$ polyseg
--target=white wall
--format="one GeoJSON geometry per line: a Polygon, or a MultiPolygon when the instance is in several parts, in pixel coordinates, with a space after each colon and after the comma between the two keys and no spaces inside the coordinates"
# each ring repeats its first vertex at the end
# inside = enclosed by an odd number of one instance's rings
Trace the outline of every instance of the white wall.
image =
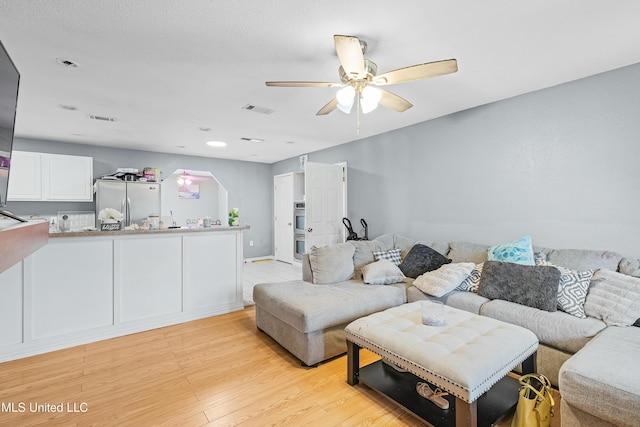
{"type": "MultiPolygon", "coordinates": [[[[398,233],[416,238],[446,241],[464,240],[493,244],[512,240],[531,233],[534,244],[556,248],[577,248],[614,250],[628,256],[640,256],[640,166],[640,63],[606,73],[461,112],[384,134],[310,154],[309,161],[330,163],[348,161],[348,209],[353,223],[364,217],[368,222],[371,237],[386,233],[398,233]]],[[[297,158],[274,164],[273,174],[297,169],[297,158]]],[[[362,126],[376,117],[369,115],[362,118],[362,126]]]]}

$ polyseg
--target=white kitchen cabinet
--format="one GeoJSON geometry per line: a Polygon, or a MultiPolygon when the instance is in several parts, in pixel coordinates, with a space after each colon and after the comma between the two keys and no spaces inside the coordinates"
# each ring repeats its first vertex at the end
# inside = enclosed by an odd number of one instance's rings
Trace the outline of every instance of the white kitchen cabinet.
{"type": "Polygon", "coordinates": [[[243,262],[243,231],[249,226],[229,227],[221,226],[204,229],[104,232],[74,232],[53,234],[48,243],[0,275],[0,363],[47,352],[243,309],[242,286],[243,262]]]}
{"type": "Polygon", "coordinates": [[[229,267],[237,264],[237,247],[242,245],[242,241],[238,241],[237,234],[210,233],[185,236],[183,241],[185,286],[184,293],[184,310],[196,310],[219,306],[226,306],[236,303],[242,296],[242,282],[239,278],[237,270],[229,267]]]}
{"type": "Polygon", "coordinates": [[[13,151],[11,159],[11,165],[8,190],[8,201],[37,201],[42,200],[41,153],[13,151]]]}
{"type": "Polygon", "coordinates": [[[75,239],[71,238],[48,243],[32,255],[31,302],[31,338],[35,340],[113,325],[113,295],[112,244],[111,240],[75,239]]]}
{"type": "Polygon", "coordinates": [[[93,193],[92,189],[93,177],[93,160],[91,157],[47,154],[42,156],[42,180],[43,200],[56,201],[93,201],[93,193]]]}
{"type": "Polygon", "coordinates": [[[89,157],[29,152],[13,151],[12,156],[12,165],[10,175],[8,201],[93,201],[92,185],[93,181],[93,159],[89,157]]]}
{"type": "Polygon", "coordinates": [[[22,289],[23,275],[22,262],[19,262],[0,274],[0,326],[0,347],[15,344],[21,343],[23,339],[23,294],[22,289]]]}
{"type": "Polygon", "coordinates": [[[114,284],[120,293],[120,322],[126,322],[182,312],[182,247],[181,236],[170,236],[162,235],[150,237],[139,237],[117,240],[115,244],[115,255],[118,283],[114,284]]]}

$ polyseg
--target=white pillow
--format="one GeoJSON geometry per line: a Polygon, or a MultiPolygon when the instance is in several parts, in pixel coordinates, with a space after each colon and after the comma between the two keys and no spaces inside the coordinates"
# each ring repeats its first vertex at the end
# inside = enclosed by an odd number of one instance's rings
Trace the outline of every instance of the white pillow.
{"type": "Polygon", "coordinates": [[[363,280],[365,284],[376,285],[386,285],[394,283],[403,282],[405,277],[401,270],[392,262],[386,259],[380,259],[378,261],[368,264],[362,268],[363,280]]]}
{"type": "Polygon", "coordinates": [[[435,270],[420,275],[412,284],[425,293],[436,297],[440,297],[450,292],[460,285],[469,275],[475,267],[474,263],[462,262],[464,263],[455,263],[445,264],[435,270]]]}

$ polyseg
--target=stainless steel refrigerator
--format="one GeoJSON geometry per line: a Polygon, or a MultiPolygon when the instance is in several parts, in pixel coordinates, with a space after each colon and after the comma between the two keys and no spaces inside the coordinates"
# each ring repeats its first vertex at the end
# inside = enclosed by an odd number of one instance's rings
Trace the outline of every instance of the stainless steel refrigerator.
{"type": "MultiPolygon", "coordinates": [[[[140,224],[142,220],[146,220],[149,215],[153,213],[160,215],[161,203],[161,192],[159,183],[113,180],[96,180],[96,218],[100,211],[105,208],[113,208],[119,210],[124,216],[124,227],[135,223],[140,224]]],[[[97,225],[100,221],[96,219],[97,225]]]]}

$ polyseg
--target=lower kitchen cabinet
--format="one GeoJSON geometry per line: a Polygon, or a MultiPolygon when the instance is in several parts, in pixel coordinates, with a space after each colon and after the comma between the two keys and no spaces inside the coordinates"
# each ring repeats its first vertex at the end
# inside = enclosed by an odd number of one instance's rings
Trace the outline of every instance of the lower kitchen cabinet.
{"type": "Polygon", "coordinates": [[[183,249],[184,253],[184,306],[185,310],[199,310],[214,306],[228,306],[242,298],[242,279],[238,280],[238,270],[227,266],[234,266],[243,242],[237,240],[235,235],[208,234],[204,235],[185,236],[183,249]],[[217,283],[237,283],[237,286],[217,286],[217,283]]]}
{"type": "Polygon", "coordinates": [[[76,239],[50,239],[49,243],[34,253],[31,283],[31,338],[35,340],[113,325],[113,297],[112,240],[76,239]]]}
{"type": "Polygon", "coordinates": [[[23,281],[23,272],[22,263],[18,263],[8,269],[0,274],[0,326],[0,347],[21,343],[23,335],[23,289],[22,285],[23,281]]]}
{"type": "Polygon", "coordinates": [[[174,230],[156,232],[70,233],[51,235],[47,244],[0,275],[0,355],[0,362],[16,359],[46,352],[243,309],[242,288],[243,255],[242,246],[242,230],[249,227],[226,227],[193,232],[174,230]]]}
{"type": "Polygon", "coordinates": [[[172,236],[170,237],[157,237],[116,240],[115,250],[118,272],[116,286],[119,290],[120,312],[120,322],[126,322],[170,314],[180,313],[182,308],[182,236],[172,236]]]}

